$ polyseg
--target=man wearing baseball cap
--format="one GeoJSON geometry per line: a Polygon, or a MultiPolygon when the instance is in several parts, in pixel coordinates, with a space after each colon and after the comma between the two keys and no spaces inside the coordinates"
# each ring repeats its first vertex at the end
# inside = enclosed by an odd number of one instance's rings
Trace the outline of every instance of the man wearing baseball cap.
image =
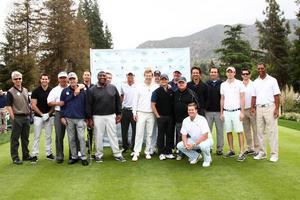
{"type": "Polygon", "coordinates": [[[160,160],[164,160],[167,158],[171,159],[175,158],[172,153],[172,149],[174,145],[173,122],[173,96],[174,92],[171,89],[168,84],[168,77],[165,73],[160,76],[160,87],[155,90],[152,94],[151,101],[151,106],[154,113],[156,117],[158,128],[158,132],[157,143],[159,158],[160,160]]]}
{"type": "Polygon", "coordinates": [[[177,70],[176,69],[173,73],[173,79],[169,82],[169,86],[170,85],[172,90],[175,92],[178,88],[178,87],[177,83],[179,79],[181,76],[181,72],[177,70]]]}
{"type": "Polygon", "coordinates": [[[240,152],[237,161],[244,161],[246,157],[244,153],[244,140],[243,127],[242,123],[244,116],[244,112],[245,96],[244,98],[245,89],[243,83],[239,80],[235,79],[236,72],[235,68],[230,66],[226,70],[227,80],[222,83],[220,88],[221,98],[220,102],[221,112],[220,116],[222,121],[224,121],[224,128],[227,134],[227,138],[230,150],[225,156],[225,158],[234,157],[235,155],[233,143],[233,137],[232,132],[235,131],[238,135],[238,139],[240,148],[240,152]]]}

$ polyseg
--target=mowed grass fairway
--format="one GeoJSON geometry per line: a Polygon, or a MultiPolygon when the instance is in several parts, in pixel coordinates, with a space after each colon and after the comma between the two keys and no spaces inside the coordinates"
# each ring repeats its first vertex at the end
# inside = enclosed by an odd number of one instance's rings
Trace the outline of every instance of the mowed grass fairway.
{"type": "MultiPolygon", "coordinates": [[[[105,150],[104,162],[100,164],[93,162],[89,167],[84,167],[80,164],[68,165],[66,161],[61,165],[45,159],[43,134],[41,144],[39,161],[35,166],[27,162],[20,166],[13,165],[9,155],[9,143],[0,146],[0,199],[20,199],[72,199],[124,199],[128,200],[133,199],[140,200],[149,199],[153,200],[160,199],[227,199],[289,199],[300,199],[300,131],[288,128],[280,127],[280,160],[276,163],[272,163],[267,160],[255,161],[250,156],[243,162],[237,162],[236,158],[226,159],[213,155],[213,162],[210,168],[202,168],[202,161],[196,165],[190,165],[187,160],[178,161],[174,160],[159,161],[157,156],[151,160],[146,160],[142,157],[137,163],[131,161],[129,153],[124,154],[128,161],[124,163],[117,162],[112,157],[110,148],[105,150]]],[[[237,147],[237,136],[234,141],[237,147]]],[[[227,151],[227,142],[225,144],[227,151]]]]}

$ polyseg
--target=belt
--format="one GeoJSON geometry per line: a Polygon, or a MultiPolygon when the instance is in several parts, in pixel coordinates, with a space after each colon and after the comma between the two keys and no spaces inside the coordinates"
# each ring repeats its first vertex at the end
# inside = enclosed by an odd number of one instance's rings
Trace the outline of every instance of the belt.
{"type": "Polygon", "coordinates": [[[230,112],[234,112],[242,109],[239,108],[237,109],[222,109],[225,111],[230,112]]]}
{"type": "Polygon", "coordinates": [[[132,107],[123,107],[123,110],[126,110],[131,111],[132,109],[132,107]]]}
{"type": "Polygon", "coordinates": [[[269,103],[267,104],[258,104],[255,106],[260,107],[267,107],[273,105],[273,103],[269,103]]]}

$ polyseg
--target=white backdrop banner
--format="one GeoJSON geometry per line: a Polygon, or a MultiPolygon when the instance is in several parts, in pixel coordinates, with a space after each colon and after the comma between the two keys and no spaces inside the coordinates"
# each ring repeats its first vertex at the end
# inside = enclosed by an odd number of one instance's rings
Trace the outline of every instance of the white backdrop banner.
{"type": "Polygon", "coordinates": [[[92,77],[92,83],[97,83],[97,75],[99,71],[107,71],[112,73],[113,77],[112,83],[119,88],[121,83],[126,80],[126,74],[129,72],[133,72],[135,75],[135,79],[137,83],[138,83],[143,81],[143,73],[146,68],[150,68],[154,71],[155,70],[159,70],[163,73],[168,74],[170,80],[172,79],[172,75],[173,71],[178,70],[183,74],[188,80],[190,76],[190,48],[158,48],[156,49],[130,49],[126,50],[102,49],[90,49],[90,62],[92,77]]]}

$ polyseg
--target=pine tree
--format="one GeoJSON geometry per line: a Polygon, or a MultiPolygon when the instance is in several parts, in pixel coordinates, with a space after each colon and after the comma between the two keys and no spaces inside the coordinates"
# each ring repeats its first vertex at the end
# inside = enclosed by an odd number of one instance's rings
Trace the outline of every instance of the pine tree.
{"type": "Polygon", "coordinates": [[[5,88],[9,87],[10,83],[10,73],[15,70],[20,71],[23,75],[23,85],[29,89],[33,88],[37,74],[37,67],[36,62],[37,60],[38,42],[41,24],[40,21],[40,11],[38,8],[38,2],[33,0],[25,0],[19,3],[15,3],[12,11],[7,18],[5,23],[6,27],[5,34],[6,42],[2,43],[3,47],[1,53],[3,60],[5,64],[5,67],[1,69],[1,73],[0,80],[5,83],[5,88]]]}
{"type": "Polygon", "coordinates": [[[288,65],[289,51],[290,45],[288,39],[288,35],[290,32],[289,24],[283,16],[284,12],[281,12],[280,7],[275,0],[266,0],[267,6],[264,12],[265,16],[266,14],[266,19],[262,22],[256,21],[256,25],[259,33],[259,47],[265,52],[264,61],[268,66],[268,72],[277,79],[280,88],[285,87],[288,81],[288,65]]]}
{"type": "Polygon", "coordinates": [[[251,57],[251,47],[249,42],[241,38],[243,26],[242,25],[238,25],[234,26],[227,25],[224,27],[228,29],[223,33],[227,36],[226,37],[221,43],[223,47],[223,48],[216,49],[215,52],[220,54],[221,68],[224,74],[224,72],[226,67],[230,66],[234,66],[236,69],[236,78],[239,78],[241,74],[241,69],[247,67],[247,68],[251,68],[252,64],[251,57]]]}
{"type": "Polygon", "coordinates": [[[105,36],[106,46],[107,49],[112,49],[113,47],[112,35],[109,29],[107,24],[106,23],[104,35],[105,36]]]}
{"type": "MultiPolygon", "coordinates": [[[[295,35],[297,36],[297,39],[294,40],[293,45],[293,49],[292,49],[290,62],[291,64],[289,67],[289,75],[290,79],[289,83],[293,86],[295,92],[300,92],[300,51],[300,27],[297,27],[295,31],[295,35]]],[[[300,6],[299,9],[297,15],[297,19],[300,21],[300,6]]],[[[300,0],[299,0],[295,3],[297,3],[299,7],[300,5],[300,0]]]]}

